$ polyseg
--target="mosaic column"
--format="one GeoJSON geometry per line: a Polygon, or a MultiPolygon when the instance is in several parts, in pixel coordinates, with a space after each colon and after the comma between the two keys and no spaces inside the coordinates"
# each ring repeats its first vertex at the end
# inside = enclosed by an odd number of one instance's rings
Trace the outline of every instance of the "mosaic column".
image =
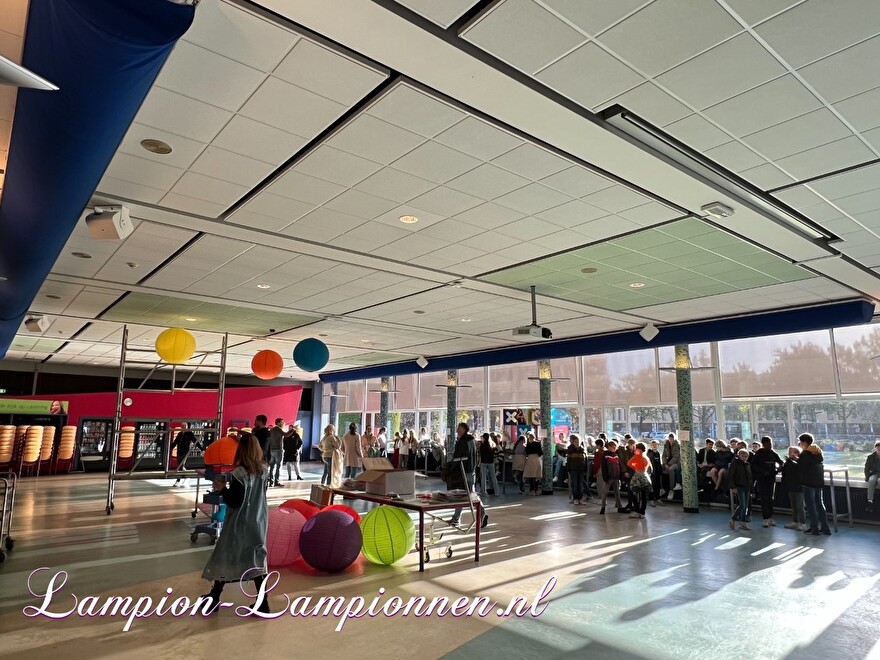
{"type": "Polygon", "coordinates": [[[382,377],[380,387],[380,395],[379,418],[378,427],[388,427],[389,419],[389,415],[388,411],[389,405],[389,401],[390,377],[382,377]]]}
{"type": "Polygon", "coordinates": [[[551,428],[551,366],[549,360],[540,360],[538,365],[540,418],[540,425],[543,432],[542,446],[543,454],[543,464],[542,495],[553,495],[552,445],[551,428]]]}
{"type": "Polygon", "coordinates": [[[456,437],[457,417],[457,370],[449,370],[447,373],[447,422],[446,453],[447,457],[451,458],[453,453],[456,437]]]}
{"type": "Polygon", "coordinates": [[[696,459],[696,455],[692,433],[693,409],[693,402],[691,380],[691,366],[688,345],[675,345],[675,367],[679,424],[679,438],[681,442],[681,458],[683,506],[685,512],[699,513],[699,500],[696,459]]]}
{"type": "Polygon", "coordinates": [[[330,390],[331,394],[329,403],[328,418],[328,423],[333,425],[335,429],[337,425],[338,383],[336,382],[332,382],[330,385],[330,390]]]}

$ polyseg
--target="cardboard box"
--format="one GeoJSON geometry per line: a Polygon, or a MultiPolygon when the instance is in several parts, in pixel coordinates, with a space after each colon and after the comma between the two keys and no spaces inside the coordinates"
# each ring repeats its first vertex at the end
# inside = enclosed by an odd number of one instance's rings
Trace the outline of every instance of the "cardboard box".
{"type": "Polygon", "coordinates": [[[331,492],[329,487],[321,485],[313,484],[311,488],[310,500],[314,503],[322,507],[330,504],[331,498],[331,492]]]}
{"type": "Polygon", "coordinates": [[[357,476],[356,480],[365,482],[365,489],[368,494],[385,495],[389,493],[396,493],[402,496],[415,495],[415,471],[396,470],[386,458],[362,458],[365,471],[357,476]]]}

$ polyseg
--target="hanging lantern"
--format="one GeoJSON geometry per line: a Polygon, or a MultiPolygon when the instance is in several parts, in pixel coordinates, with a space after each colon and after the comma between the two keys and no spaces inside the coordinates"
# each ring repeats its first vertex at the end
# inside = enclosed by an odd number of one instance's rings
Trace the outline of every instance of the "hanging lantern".
{"type": "Polygon", "coordinates": [[[157,338],[155,344],[156,353],[169,364],[181,364],[190,359],[195,352],[196,348],[196,344],[193,335],[184,329],[175,327],[164,330],[157,338]]]}
{"type": "Polygon", "coordinates": [[[252,371],[254,375],[263,380],[271,380],[279,376],[283,369],[283,358],[277,352],[270,350],[261,350],[253,357],[251,365],[252,371]]]}
{"type": "Polygon", "coordinates": [[[385,505],[381,505],[367,513],[361,520],[360,526],[363,538],[363,553],[371,563],[390,565],[406,556],[413,547],[415,539],[415,529],[414,524],[405,511],[398,508],[385,505]]]}
{"type": "Polygon", "coordinates": [[[294,349],[293,354],[293,359],[296,365],[305,372],[315,372],[320,370],[326,365],[329,360],[329,349],[323,342],[315,338],[308,338],[299,342],[294,349]]]}

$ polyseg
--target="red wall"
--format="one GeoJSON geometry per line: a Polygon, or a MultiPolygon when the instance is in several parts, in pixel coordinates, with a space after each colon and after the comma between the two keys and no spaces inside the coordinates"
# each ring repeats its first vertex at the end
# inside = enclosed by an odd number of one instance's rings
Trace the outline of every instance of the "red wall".
{"type": "MultiPolygon", "coordinates": [[[[187,391],[165,392],[132,390],[125,392],[124,396],[133,399],[130,406],[123,406],[123,420],[137,418],[154,419],[214,419],[217,415],[218,400],[216,391],[187,391]]],[[[287,422],[294,421],[298,414],[303,386],[228,388],[224,394],[223,428],[227,427],[230,420],[248,420],[252,425],[256,415],[265,413],[271,425],[276,417],[281,417],[287,422]]],[[[60,400],[69,402],[68,411],[68,425],[78,425],[81,418],[114,417],[117,393],[102,393],[23,396],[10,398],[60,400]]]]}

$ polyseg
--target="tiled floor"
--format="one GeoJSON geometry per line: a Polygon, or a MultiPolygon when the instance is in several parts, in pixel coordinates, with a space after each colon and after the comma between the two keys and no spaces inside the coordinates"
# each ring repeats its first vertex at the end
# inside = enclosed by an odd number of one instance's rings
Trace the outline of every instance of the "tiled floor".
{"type": "MultiPolygon", "coordinates": [[[[285,569],[269,600],[276,611],[286,606],[285,596],[362,596],[368,605],[384,587],[386,597],[483,595],[502,605],[517,595],[532,598],[551,577],[559,581],[540,617],[507,618],[488,617],[382,617],[351,619],[336,633],[337,619],[280,617],[272,622],[240,617],[229,609],[210,618],[154,617],[134,621],[130,632],[123,632],[125,617],[26,618],[21,609],[42,602],[28,593],[28,576],[39,567],[51,568],[32,579],[37,592],[44,590],[50,574],[67,570],[68,580],[47,609],[61,611],[73,608],[71,595],[152,597],[198,596],[208,590],[199,575],[211,549],[206,539],[190,543],[193,489],[170,489],[170,482],[120,482],[113,516],[104,515],[105,476],[75,475],[23,481],[16,500],[15,548],[0,567],[0,657],[77,659],[81,658],[282,657],[296,654],[312,658],[473,658],[477,660],[559,658],[822,658],[880,657],[878,528],[844,526],[833,537],[809,537],[780,527],[731,533],[722,509],[686,515],[676,506],[649,508],[648,520],[638,521],[613,512],[601,517],[596,506],[572,507],[561,493],[551,497],[501,496],[489,499],[491,523],[484,533],[482,562],[473,563],[470,537],[447,535],[457,549],[451,560],[438,551],[420,576],[415,552],[393,567],[374,566],[361,559],[339,576],[320,575],[304,568],[285,569]]],[[[306,494],[312,478],[270,491],[270,504],[306,494]]],[[[224,595],[239,605],[251,600],[229,587],[224,595]]]]}

